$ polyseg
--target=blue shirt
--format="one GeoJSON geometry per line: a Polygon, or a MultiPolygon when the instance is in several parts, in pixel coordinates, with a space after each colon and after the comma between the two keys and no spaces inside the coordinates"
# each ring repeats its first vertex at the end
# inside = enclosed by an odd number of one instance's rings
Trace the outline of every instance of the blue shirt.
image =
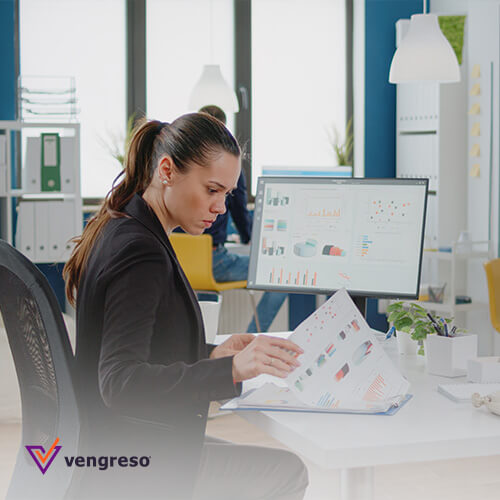
{"type": "Polygon", "coordinates": [[[203,232],[212,236],[214,245],[224,244],[227,238],[227,234],[228,214],[230,213],[236,227],[240,235],[241,242],[245,244],[249,242],[251,237],[251,229],[252,225],[250,215],[247,209],[247,193],[245,176],[242,171],[238,180],[236,189],[226,198],[226,213],[218,215],[216,220],[211,227],[207,229],[203,232]]]}

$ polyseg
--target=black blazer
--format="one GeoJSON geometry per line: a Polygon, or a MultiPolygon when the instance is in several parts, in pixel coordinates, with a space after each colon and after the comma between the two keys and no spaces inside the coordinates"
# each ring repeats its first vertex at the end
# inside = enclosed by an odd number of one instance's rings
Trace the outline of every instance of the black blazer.
{"type": "Polygon", "coordinates": [[[123,416],[160,422],[162,439],[167,436],[168,446],[156,451],[163,453],[166,447],[179,467],[190,468],[191,474],[195,474],[203,442],[209,401],[233,397],[241,393],[241,384],[232,384],[232,357],[211,360],[207,358],[213,346],[206,345],[201,314],[196,298],[181,268],[166,234],[153,211],[138,193],[125,207],[126,217],[110,220],[95,243],[77,291],[77,336],[76,359],[78,385],[84,405],[84,419],[96,446],[103,448],[113,434],[117,443],[124,443],[133,431],[120,423],[123,416]]]}

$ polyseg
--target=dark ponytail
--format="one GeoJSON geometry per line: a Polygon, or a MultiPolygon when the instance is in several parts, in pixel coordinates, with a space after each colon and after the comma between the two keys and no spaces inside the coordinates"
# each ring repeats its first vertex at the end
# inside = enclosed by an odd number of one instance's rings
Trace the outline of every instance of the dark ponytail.
{"type": "Polygon", "coordinates": [[[218,120],[204,113],[192,113],[180,117],[170,124],[154,120],[139,123],[132,136],[125,158],[123,171],[115,178],[112,188],[108,193],[99,211],[87,224],[82,235],[72,240],[77,244],[63,270],[63,276],[66,282],[66,293],[69,303],[75,305],[75,294],[93,246],[104,227],[110,219],[126,216],[124,209],[135,193],[143,192],[149,185],[158,162],[164,155],[169,155],[180,172],[186,173],[193,163],[204,167],[224,151],[235,156],[240,156],[241,151],[237,142],[225,126],[218,120]]]}

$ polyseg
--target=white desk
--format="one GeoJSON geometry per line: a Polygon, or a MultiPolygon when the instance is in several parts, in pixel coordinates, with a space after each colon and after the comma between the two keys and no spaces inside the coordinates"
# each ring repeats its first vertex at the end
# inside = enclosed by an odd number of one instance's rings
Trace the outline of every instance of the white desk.
{"type": "Polygon", "coordinates": [[[463,382],[464,377],[453,379],[426,375],[424,359],[420,356],[400,356],[400,367],[411,383],[410,392],[414,396],[399,412],[392,416],[325,414],[311,414],[279,412],[239,411],[240,415],[309,460],[325,468],[341,469],[341,498],[352,500],[371,499],[373,495],[373,467],[377,465],[494,455],[500,454],[500,418],[488,412],[486,408],[474,409],[470,403],[457,404],[436,392],[437,383],[463,382]]]}

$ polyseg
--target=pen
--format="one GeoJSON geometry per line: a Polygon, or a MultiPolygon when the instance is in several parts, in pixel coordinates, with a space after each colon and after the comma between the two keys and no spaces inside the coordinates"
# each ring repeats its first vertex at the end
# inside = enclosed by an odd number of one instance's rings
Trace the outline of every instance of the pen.
{"type": "Polygon", "coordinates": [[[443,325],[444,333],[447,338],[449,336],[448,327],[446,321],[445,322],[444,318],[440,318],[440,320],[443,325]]]}
{"type": "Polygon", "coordinates": [[[451,336],[454,336],[456,331],[456,326],[453,326],[450,333],[451,336]]]}
{"type": "Polygon", "coordinates": [[[430,313],[427,313],[427,315],[431,322],[438,335],[439,335],[443,336],[444,334],[439,325],[430,313]]]}
{"type": "Polygon", "coordinates": [[[388,331],[386,335],[385,340],[386,340],[390,339],[395,332],[395,328],[393,325],[388,331]]]}

